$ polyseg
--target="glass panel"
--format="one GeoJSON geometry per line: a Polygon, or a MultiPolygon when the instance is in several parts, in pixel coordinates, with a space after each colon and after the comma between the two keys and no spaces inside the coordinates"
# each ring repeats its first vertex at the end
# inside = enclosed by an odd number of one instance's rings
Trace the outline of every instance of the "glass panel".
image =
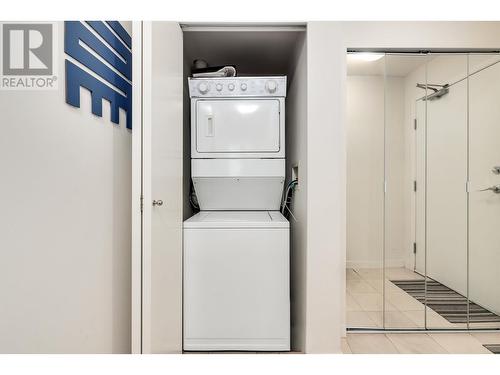
{"type": "Polygon", "coordinates": [[[385,217],[384,236],[384,260],[385,310],[384,315],[385,329],[420,329],[425,327],[425,306],[421,301],[423,297],[425,253],[422,245],[420,271],[417,267],[414,246],[417,224],[415,210],[417,206],[413,183],[418,166],[419,173],[423,173],[425,154],[417,154],[421,159],[417,159],[414,123],[416,118],[421,130],[417,145],[424,145],[425,113],[426,101],[416,100],[425,94],[427,56],[420,54],[416,55],[402,54],[387,54],[385,64],[385,170],[386,190],[384,206],[385,217]],[[424,90],[417,87],[417,83],[424,84],[424,90]]]}
{"type": "Polygon", "coordinates": [[[469,54],[469,75],[472,75],[480,70],[490,66],[500,61],[500,54],[496,53],[485,53],[483,54],[479,53],[469,54]]]}
{"type": "Polygon", "coordinates": [[[467,328],[467,194],[465,189],[467,178],[467,101],[468,97],[467,76],[467,55],[459,54],[430,55],[427,67],[427,94],[425,98],[426,104],[426,185],[425,195],[426,211],[425,243],[426,257],[425,263],[426,283],[426,328],[467,328]]]}
{"type": "Polygon", "coordinates": [[[383,211],[384,145],[384,65],[383,54],[348,54],[347,59],[348,76],[347,81],[347,269],[346,292],[347,328],[383,328],[383,211]]]}
{"type": "MultiPolygon", "coordinates": [[[[496,189],[500,184],[500,175],[496,168],[500,166],[500,63],[495,64],[473,74],[469,78],[469,181],[469,270],[470,328],[500,328],[500,293],[498,289],[500,285],[500,195],[496,189]]],[[[479,61],[499,61],[499,55],[471,55],[470,60],[472,65],[479,61]]]]}

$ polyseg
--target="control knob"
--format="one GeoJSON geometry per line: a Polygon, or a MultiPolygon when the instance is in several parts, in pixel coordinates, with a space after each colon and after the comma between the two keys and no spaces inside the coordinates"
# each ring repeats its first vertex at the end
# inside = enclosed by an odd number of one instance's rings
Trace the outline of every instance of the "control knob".
{"type": "Polygon", "coordinates": [[[218,83],[216,86],[216,90],[219,91],[221,91],[223,87],[222,84],[218,83]]]}
{"type": "Polygon", "coordinates": [[[267,91],[270,93],[272,93],[276,92],[277,88],[277,85],[275,81],[269,80],[271,81],[267,81],[265,86],[267,91]]]}
{"type": "Polygon", "coordinates": [[[228,85],[228,89],[231,91],[233,91],[235,87],[236,86],[232,83],[229,83],[228,85]]]}
{"type": "Polygon", "coordinates": [[[200,93],[204,94],[208,92],[209,88],[208,84],[207,84],[203,82],[198,85],[198,89],[200,93]]]}
{"type": "Polygon", "coordinates": [[[240,87],[242,91],[246,91],[247,89],[247,84],[245,83],[241,83],[240,87]]]}

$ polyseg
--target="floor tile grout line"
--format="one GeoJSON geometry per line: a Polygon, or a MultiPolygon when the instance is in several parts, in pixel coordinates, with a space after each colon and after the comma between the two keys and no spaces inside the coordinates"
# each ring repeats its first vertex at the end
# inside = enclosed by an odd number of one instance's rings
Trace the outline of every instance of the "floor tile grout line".
{"type": "MultiPolygon", "coordinates": [[[[383,334],[376,334],[377,336],[381,336],[385,338],[389,344],[394,349],[396,353],[376,353],[372,351],[370,352],[356,352],[353,348],[349,343],[347,339],[347,343],[348,343],[352,354],[402,354],[394,344],[386,335],[385,333],[383,334]]],[[[346,340],[349,336],[349,333],[346,338],[346,340]]]]}
{"type": "Polygon", "coordinates": [[[399,354],[403,354],[401,350],[396,343],[392,340],[391,339],[387,334],[386,332],[384,335],[395,348],[398,353],[399,354]]]}
{"type": "Polygon", "coordinates": [[[384,336],[395,349],[397,353],[398,354],[402,354],[400,349],[393,343],[387,335],[387,333],[384,333],[384,336]]]}
{"type": "Polygon", "coordinates": [[[350,352],[351,353],[342,353],[345,354],[355,354],[350,346],[348,341],[347,338],[347,334],[345,338],[342,338],[347,346],[350,352]]]}
{"type": "Polygon", "coordinates": [[[436,340],[430,335],[427,332],[426,335],[440,347],[447,353],[450,354],[452,353],[448,350],[436,340]]]}
{"type": "MultiPolygon", "coordinates": [[[[468,337],[474,340],[472,341],[476,341],[475,344],[478,344],[478,347],[484,347],[482,343],[469,332],[459,332],[461,333],[456,332],[452,332],[446,333],[441,332],[439,333],[433,333],[428,335],[436,341],[438,341],[432,336],[445,335],[455,335],[470,336],[468,337]]],[[[464,354],[462,353],[455,353],[448,349],[442,345],[440,346],[444,347],[450,354],[464,354]]],[[[483,353],[484,354],[493,354],[491,353],[483,353]]],[[[471,354],[473,353],[469,353],[467,354],[471,354]]],[[[481,354],[481,353],[477,353],[477,354],[481,354]]]]}

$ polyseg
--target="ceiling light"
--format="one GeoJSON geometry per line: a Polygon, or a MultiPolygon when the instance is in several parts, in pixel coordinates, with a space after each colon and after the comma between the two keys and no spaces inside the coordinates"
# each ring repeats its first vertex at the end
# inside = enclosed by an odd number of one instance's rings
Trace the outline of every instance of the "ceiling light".
{"type": "Polygon", "coordinates": [[[384,55],[383,53],[363,52],[358,52],[356,53],[352,53],[348,55],[353,59],[361,61],[372,62],[380,59],[385,56],[384,55]]]}

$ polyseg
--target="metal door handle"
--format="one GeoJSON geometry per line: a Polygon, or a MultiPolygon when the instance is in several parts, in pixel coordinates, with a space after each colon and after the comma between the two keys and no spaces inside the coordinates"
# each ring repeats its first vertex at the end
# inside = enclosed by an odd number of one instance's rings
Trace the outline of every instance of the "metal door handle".
{"type": "Polygon", "coordinates": [[[163,201],[161,200],[153,200],[152,204],[154,205],[152,206],[161,206],[163,205],[163,201]]]}
{"type": "Polygon", "coordinates": [[[484,189],[478,190],[479,192],[490,191],[494,192],[496,194],[500,194],[500,185],[495,185],[484,189]]]}

